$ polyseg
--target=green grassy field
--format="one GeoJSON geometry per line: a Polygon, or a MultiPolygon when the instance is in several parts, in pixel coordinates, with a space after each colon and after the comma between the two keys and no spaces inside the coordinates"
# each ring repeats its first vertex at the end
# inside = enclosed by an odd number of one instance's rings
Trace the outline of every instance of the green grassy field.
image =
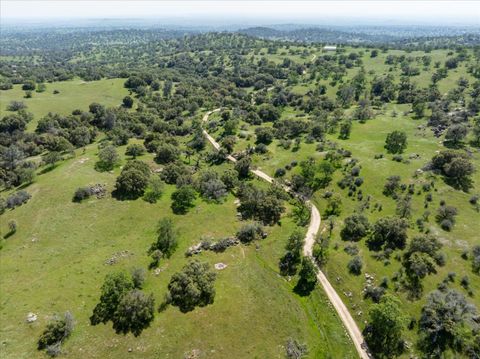
{"type": "Polygon", "coordinates": [[[24,98],[26,92],[21,89],[21,85],[16,85],[10,90],[0,91],[0,117],[8,113],[7,108],[8,104],[12,101],[23,101],[27,106],[27,111],[33,113],[35,119],[27,125],[29,130],[34,130],[39,119],[50,112],[54,112],[65,115],[69,114],[75,109],[88,110],[88,106],[95,101],[108,107],[120,105],[123,98],[128,94],[128,90],[123,87],[124,79],[105,79],[97,81],[88,82],[78,79],[76,80],[46,84],[46,91],[41,93],[33,92],[32,98],[24,98]],[[54,90],[59,90],[58,94],[53,93],[54,90]]]}
{"type": "MultiPolygon", "coordinates": [[[[183,253],[189,246],[198,243],[202,236],[220,237],[234,234],[241,224],[236,218],[235,198],[230,194],[223,204],[210,204],[198,199],[196,207],[184,216],[173,216],[170,207],[170,195],[175,186],[167,186],[162,198],[156,205],[149,204],[140,199],[133,201],[119,201],[112,198],[92,199],[80,204],[71,202],[73,193],[79,186],[104,182],[110,192],[120,168],[111,173],[94,171],[97,149],[92,145],[85,153],[65,161],[52,171],[38,176],[36,182],[27,188],[33,197],[27,204],[3,215],[0,226],[2,233],[7,232],[7,222],[14,218],[18,224],[18,231],[4,242],[0,263],[2,295],[1,306],[1,356],[7,358],[24,358],[45,357],[36,348],[36,341],[50,316],[55,312],[72,311],[77,323],[75,331],[63,348],[70,358],[163,357],[179,358],[195,349],[200,350],[201,358],[282,358],[287,338],[292,337],[308,344],[310,358],[329,358],[334,351],[344,358],[356,358],[355,351],[322,291],[318,288],[308,297],[302,298],[293,293],[294,279],[289,281],[278,274],[278,260],[283,255],[285,242],[295,226],[288,214],[281,220],[281,226],[268,227],[269,237],[255,245],[234,247],[220,254],[202,254],[197,258],[212,264],[222,262],[229,266],[218,274],[215,304],[184,314],[172,307],[157,315],[152,325],[137,338],[115,334],[110,324],[91,327],[88,319],[99,297],[101,285],[106,274],[115,270],[149,266],[146,251],[155,238],[155,228],[160,217],[172,217],[180,234],[180,245],[173,257],[161,264],[162,272],[157,276],[149,271],[144,291],[154,293],[157,305],[162,301],[170,276],[188,262],[183,253]],[[104,263],[115,254],[126,250],[129,254],[113,266],[104,263]],[[29,311],[36,313],[39,319],[31,325],[24,322],[29,311]]],[[[150,154],[141,158],[152,163],[150,154]]]]}

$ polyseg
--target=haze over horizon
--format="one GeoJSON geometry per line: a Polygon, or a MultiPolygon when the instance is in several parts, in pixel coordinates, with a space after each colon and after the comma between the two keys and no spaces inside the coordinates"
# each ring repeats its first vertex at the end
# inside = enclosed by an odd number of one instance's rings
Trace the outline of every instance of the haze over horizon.
{"type": "Polygon", "coordinates": [[[23,23],[27,22],[44,23],[109,19],[126,21],[130,20],[150,22],[160,21],[164,24],[175,25],[205,26],[240,25],[264,25],[286,23],[298,23],[314,25],[350,25],[354,24],[383,25],[451,25],[476,26],[480,25],[480,2],[472,1],[387,1],[383,0],[371,1],[290,1],[240,1],[236,0],[224,1],[139,1],[131,2],[114,0],[110,1],[54,1],[38,0],[22,1],[2,0],[1,5],[1,18],[3,23],[23,23]]]}

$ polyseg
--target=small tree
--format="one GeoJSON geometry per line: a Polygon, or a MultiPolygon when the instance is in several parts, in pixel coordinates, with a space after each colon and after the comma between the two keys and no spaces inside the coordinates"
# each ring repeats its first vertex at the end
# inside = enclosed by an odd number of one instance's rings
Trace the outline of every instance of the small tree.
{"type": "Polygon", "coordinates": [[[131,144],[127,146],[125,154],[128,156],[132,156],[133,158],[134,159],[139,156],[143,155],[146,151],[145,147],[143,145],[139,144],[131,144]]]}
{"type": "Polygon", "coordinates": [[[348,241],[358,241],[363,238],[368,234],[370,227],[368,220],[364,215],[360,214],[354,214],[345,218],[344,222],[344,226],[340,233],[342,239],[348,241]]]}
{"type": "Polygon", "coordinates": [[[214,302],[215,292],[214,284],[216,277],[216,273],[211,270],[209,263],[202,263],[198,261],[192,261],[182,268],[181,272],[175,273],[172,277],[168,286],[169,293],[166,299],[166,302],[178,307],[183,312],[187,312],[192,310],[197,306],[203,307],[214,302]]]}
{"type": "Polygon", "coordinates": [[[121,299],[119,303],[112,319],[114,330],[118,333],[126,334],[130,332],[136,337],[140,335],[144,329],[148,328],[153,320],[155,311],[154,306],[154,299],[152,294],[147,296],[141,291],[137,289],[134,289],[125,294],[121,299]]]}
{"type": "Polygon", "coordinates": [[[261,224],[257,223],[249,223],[242,226],[237,233],[236,236],[240,241],[244,243],[248,243],[262,238],[263,232],[263,227],[261,224]]]}
{"type": "Polygon", "coordinates": [[[427,301],[422,309],[422,313],[419,322],[419,331],[420,335],[419,346],[424,353],[438,357],[442,357],[442,354],[449,349],[456,353],[461,352],[465,343],[465,339],[472,335],[478,326],[475,322],[475,318],[478,316],[474,305],[468,303],[463,294],[452,289],[449,289],[443,292],[439,291],[435,291],[429,294],[427,301]]]}
{"type": "Polygon", "coordinates": [[[133,284],[131,279],[123,272],[116,273],[111,273],[107,275],[101,289],[100,302],[96,305],[90,318],[91,325],[96,325],[101,323],[105,324],[112,319],[122,297],[128,292],[133,289],[133,284]]]}
{"type": "Polygon", "coordinates": [[[131,274],[133,284],[134,288],[138,289],[142,288],[145,281],[146,271],[144,268],[137,267],[132,269],[131,274]]]}
{"type": "Polygon", "coordinates": [[[328,198],[327,202],[327,206],[325,210],[325,214],[328,216],[338,216],[341,214],[342,208],[342,200],[339,194],[335,193],[334,195],[328,198]]]}
{"type": "Polygon", "coordinates": [[[16,221],[12,219],[8,223],[9,230],[9,234],[13,234],[16,233],[17,229],[18,226],[16,221]]]}
{"type": "Polygon", "coordinates": [[[396,248],[404,249],[407,239],[407,234],[408,222],[403,219],[396,217],[385,217],[380,219],[374,224],[370,238],[367,239],[367,244],[371,250],[379,250],[383,248],[398,249],[396,248]]]}
{"type": "Polygon", "coordinates": [[[162,180],[157,176],[156,175],[151,177],[149,181],[143,197],[144,200],[150,203],[156,203],[161,197],[163,193],[164,189],[164,184],[162,180]]]}
{"type": "Polygon", "coordinates": [[[146,188],[149,182],[150,174],[150,169],[146,163],[136,160],[132,160],[127,163],[124,167],[119,177],[117,178],[115,187],[117,196],[118,195],[125,198],[135,199],[143,195],[146,188]]]}
{"type": "Polygon", "coordinates": [[[107,171],[108,170],[112,170],[114,166],[118,163],[119,159],[119,156],[116,149],[113,145],[108,145],[100,150],[98,155],[99,157],[99,162],[97,162],[96,166],[98,169],[107,171]]]}
{"type": "Polygon", "coordinates": [[[172,193],[171,197],[172,201],[171,208],[175,214],[183,214],[187,213],[190,208],[194,206],[194,201],[196,197],[195,191],[192,187],[187,185],[180,188],[172,193]]]}
{"type": "Polygon", "coordinates": [[[237,171],[239,179],[244,179],[249,177],[249,173],[251,164],[251,159],[248,157],[244,157],[237,161],[235,165],[235,170],[237,171]]]}
{"type": "Polygon", "coordinates": [[[128,96],[125,96],[122,101],[124,107],[127,108],[132,108],[133,106],[134,101],[132,97],[128,96]]]}
{"type": "Polygon", "coordinates": [[[54,168],[57,162],[61,160],[61,156],[59,152],[53,151],[51,151],[41,157],[44,163],[52,168],[54,168]]]}
{"type": "Polygon", "coordinates": [[[164,218],[159,221],[157,232],[157,240],[151,246],[149,250],[149,254],[153,254],[157,250],[161,251],[163,257],[169,258],[174,252],[178,246],[178,235],[174,227],[172,220],[168,218],[164,218]]]}
{"type": "Polygon", "coordinates": [[[340,126],[339,137],[339,139],[345,140],[349,138],[350,136],[352,126],[352,122],[348,120],[349,121],[343,121],[340,126]]]}
{"type": "Polygon", "coordinates": [[[154,160],[158,162],[158,163],[165,164],[174,162],[179,158],[180,154],[178,147],[177,147],[172,144],[165,143],[167,144],[160,145],[157,149],[157,154],[154,160]]]}
{"type": "Polygon", "coordinates": [[[387,135],[385,146],[388,152],[393,154],[397,154],[403,153],[407,146],[407,136],[405,132],[399,131],[393,131],[387,135]]]}
{"type": "Polygon", "coordinates": [[[317,269],[310,257],[302,257],[302,266],[299,272],[299,279],[295,287],[295,291],[301,295],[306,295],[310,294],[313,289],[314,289],[317,282],[317,269]]]}
{"type": "Polygon", "coordinates": [[[348,262],[347,267],[349,270],[349,272],[356,275],[360,275],[362,270],[363,264],[363,262],[360,256],[356,255],[358,256],[355,256],[348,262]]]}
{"type": "Polygon", "coordinates": [[[304,242],[304,238],[303,233],[297,230],[291,234],[285,247],[287,251],[281,259],[279,265],[281,275],[292,275],[296,274],[298,265],[301,261],[301,251],[303,247],[304,242]]]}
{"type": "Polygon", "coordinates": [[[406,322],[406,318],[400,310],[400,303],[399,299],[390,294],[384,294],[379,303],[372,306],[369,313],[369,322],[364,332],[366,340],[372,352],[380,357],[384,356],[388,358],[394,357],[402,353],[403,349],[403,342],[402,335],[406,322]]]}
{"type": "Polygon", "coordinates": [[[468,131],[467,127],[463,124],[454,124],[449,127],[445,136],[446,143],[453,147],[458,147],[460,146],[467,135],[468,131]]]}
{"type": "Polygon", "coordinates": [[[51,319],[46,328],[43,332],[38,341],[38,349],[41,350],[46,349],[50,356],[55,356],[60,354],[60,349],[61,345],[71,334],[74,328],[75,323],[73,317],[70,312],[65,312],[62,318],[56,315],[51,319]]]}

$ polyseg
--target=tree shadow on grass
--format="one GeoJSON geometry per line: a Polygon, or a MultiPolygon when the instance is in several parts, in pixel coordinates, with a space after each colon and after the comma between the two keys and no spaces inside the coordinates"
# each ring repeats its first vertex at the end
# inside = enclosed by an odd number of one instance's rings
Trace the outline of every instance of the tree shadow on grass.
{"type": "Polygon", "coordinates": [[[45,174],[49,172],[50,172],[58,166],[55,165],[50,165],[42,169],[39,173],[41,175],[45,174]]]}
{"type": "Polygon", "coordinates": [[[10,231],[3,236],[3,237],[5,240],[9,238],[15,234],[17,232],[15,231],[10,231]]]}
{"type": "Polygon", "coordinates": [[[114,166],[110,164],[108,164],[102,161],[97,161],[94,166],[95,170],[99,172],[107,172],[113,170],[114,166]]]}
{"type": "Polygon", "coordinates": [[[314,290],[316,284],[316,280],[315,282],[311,281],[308,281],[302,278],[300,278],[293,290],[297,294],[303,297],[306,296],[310,295],[313,290],[314,290]]]}

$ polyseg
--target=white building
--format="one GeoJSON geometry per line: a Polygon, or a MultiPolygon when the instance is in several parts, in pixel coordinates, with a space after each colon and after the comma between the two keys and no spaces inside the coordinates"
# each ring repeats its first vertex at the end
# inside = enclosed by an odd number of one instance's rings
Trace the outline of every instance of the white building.
{"type": "Polygon", "coordinates": [[[332,45],[327,45],[323,47],[323,51],[336,51],[337,47],[338,46],[332,45]]]}

